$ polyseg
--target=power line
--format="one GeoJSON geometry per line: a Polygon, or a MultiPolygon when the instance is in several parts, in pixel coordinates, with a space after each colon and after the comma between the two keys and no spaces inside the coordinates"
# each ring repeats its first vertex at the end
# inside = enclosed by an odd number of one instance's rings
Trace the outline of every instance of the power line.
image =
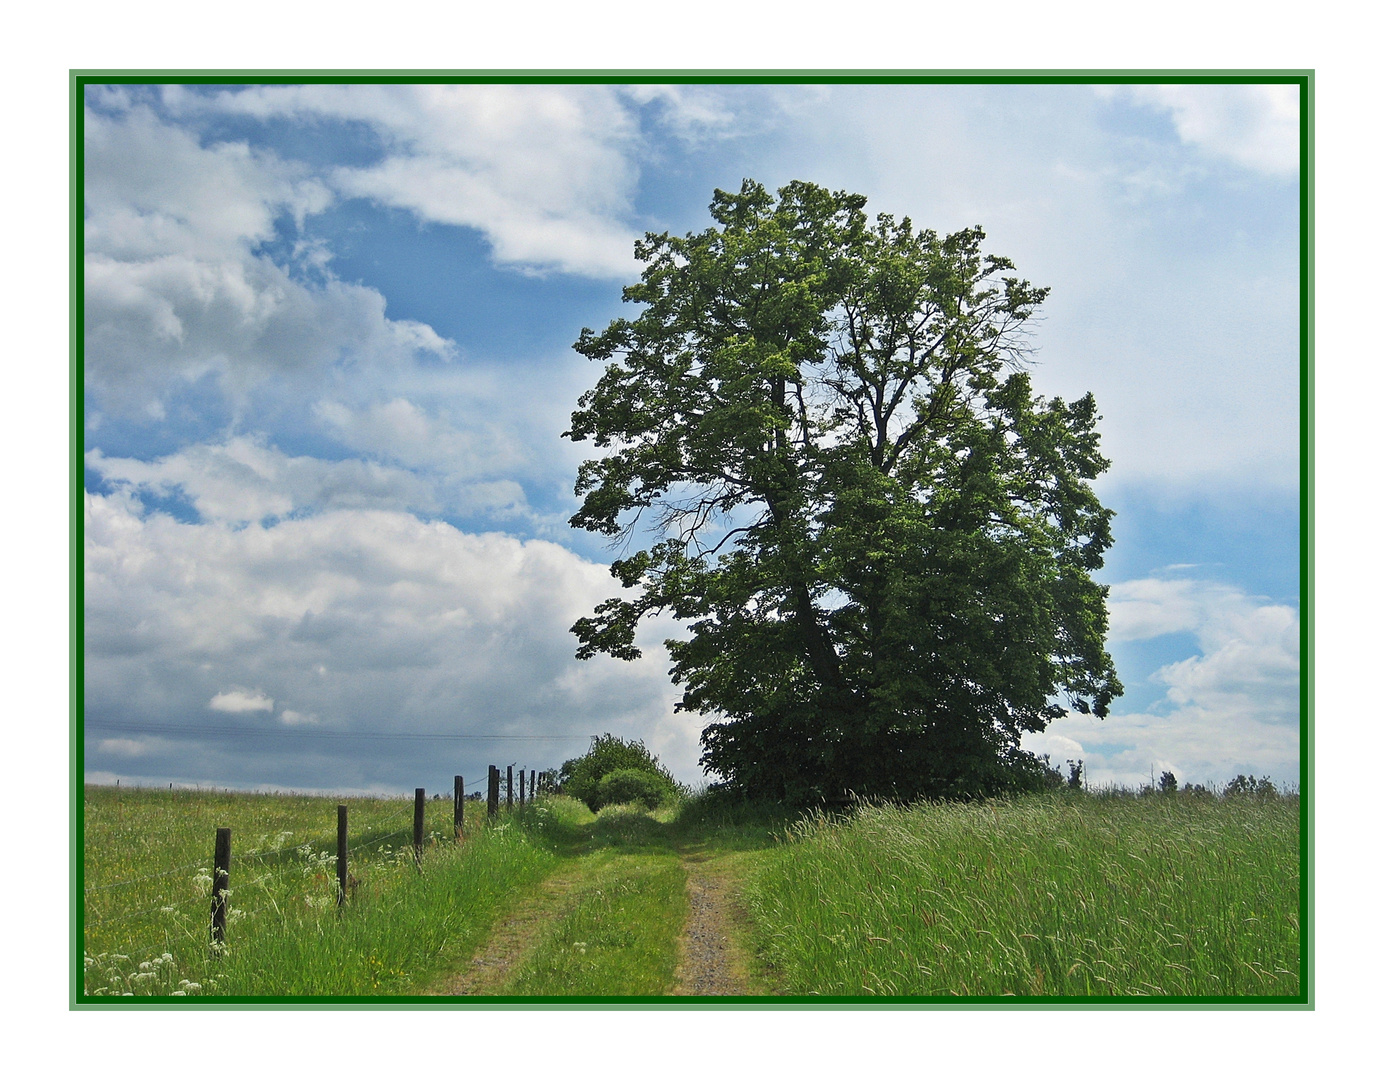
{"type": "Polygon", "coordinates": [[[352,732],[292,730],[275,728],[257,729],[222,727],[191,727],[180,725],[146,723],[134,724],[98,720],[86,723],[86,728],[104,731],[150,734],[169,733],[196,736],[260,736],[308,738],[390,740],[395,741],[431,741],[446,740],[491,741],[517,740],[526,741],[568,741],[587,738],[581,735],[474,735],[431,733],[352,732]]]}

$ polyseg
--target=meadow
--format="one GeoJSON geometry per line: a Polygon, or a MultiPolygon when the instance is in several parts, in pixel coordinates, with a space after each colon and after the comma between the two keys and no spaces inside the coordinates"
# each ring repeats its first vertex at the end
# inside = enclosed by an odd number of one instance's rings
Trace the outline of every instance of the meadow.
{"type": "Polygon", "coordinates": [[[468,802],[464,843],[452,842],[452,802],[427,802],[428,847],[416,866],[410,845],[413,801],[87,787],[85,792],[83,995],[90,997],[498,995],[504,997],[657,997],[677,993],[691,875],[717,874],[733,884],[726,927],[747,959],[741,994],[804,997],[1292,999],[1300,994],[1299,817],[1297,797],[1227,797],[1188,794],[1096,795],[1076,791],[981,803],[859,806],[846,813],[804,815],[706,794],[654,813],[618,805],[594,814],[573,799],[553,795],[486,826],[483,805],[468,802]],[[230,915],[225,952],[214,957],[207,942],[212,841],[218,825],[233,828],[230,915]],[[340,912],[335,901],[335,807],[340,800],[351,806],[351,896],[340,912]]]}
{"type": "Polygon", "coordinates": [[[371,995],[409,992],[471,953],[510,894],[543,878],[557,861],[550,850],[521,828],[482,828],[483,805],[466,803],[466,844],[452,844],[452,802],[428,800],[425,818],[426,845],[421,865],[416,866],[412,846],[412,799],[330,798],[88,786],[84,793],[84,993],[91,996],[304,995],[371,995]],[[208,944],[213,845],[216,827],[233,829],[226,949],[214,957],[208,944]],[[349,806],[351,896],[341,913],[336,907],[336,808],[339,802],[349,806]]]}
{"type": "Polygon", "coordinates": [[[1010,801],[914,807],[868,806],[843,821],[816,816],[797,823],[752,879],[745,896],[758,954],[783,993],[882,996],[1292,996],[1299,992],[1298,800],[1151,794],[1142,797],[1057,794],[1010,801]]]}

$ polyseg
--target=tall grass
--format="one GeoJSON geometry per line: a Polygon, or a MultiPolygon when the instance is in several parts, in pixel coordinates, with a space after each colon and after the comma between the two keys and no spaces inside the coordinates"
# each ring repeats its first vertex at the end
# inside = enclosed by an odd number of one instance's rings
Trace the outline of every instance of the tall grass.
{"type": "Polygon", "coordinates": [[[1292,996],[1299,992],[1298,800],[1056,795],[980,804],[866,807],[847,819],[809,818],[787,830],[786,843],[771,854],[747,887],[746,900],[761,956],[782,993],[835,995],[1292,996]]]}
{"type": "Polygon", "coordinates": [[[84,990],[88,995],[266,995],[394,993],[419,988],[446,965],[479,944],[504,899],[545,875],[557,858],[524,829],[482,826],[483,807],[467,804],[467,842],[452,845],[452,803],[429,800],[424,818],[428,843],[420,874],[411,850],[413,801],[404,799],[343,799],[349,808],[351,901],[338,916],[335,901],[335,798],[121,789],[90,787],[85,790],[84,887],[84,990]],[[209,900],[213,840],[219,826],[232,828],[230,914],[225,955],[212,959],[209,949],[209,900]]]}
{"type": "Polygon", "coordinates": [[[444,847],[425,858],[421,868],[401,864],[389,884],[359,898],[338,916],[334,910],[317,909],[272,916],[264,913],[253,932],[242,931],[218,965],[218,992],[227,994],[372,995],[421,991],[443,972],[456,967],[473,953],[490,931],[498,910],[515,892],[532,886],[549,871],[557,859],[521,830],[502,826],[482,831],[461,847],[444,847]]]}

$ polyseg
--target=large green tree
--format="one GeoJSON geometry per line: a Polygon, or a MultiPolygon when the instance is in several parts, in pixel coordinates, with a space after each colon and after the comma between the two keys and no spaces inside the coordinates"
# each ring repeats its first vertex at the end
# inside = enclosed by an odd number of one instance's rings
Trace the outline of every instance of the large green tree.
{"type": "Polygon", "coordinates": [[[644,616],[665,610],[687,623],[689,637],[667,642],[683,708],[708,715],[702,763],[731,784],[795,802],[857,794],[907,798],[984,795],[1031,783],[1043,770],[1018,742],[1072,708],[1102,716],[1121,689],[1105,647],[1107,591],[1091,579],[1111,541],[1110,518],[1088,483],[1104,469],[1092,396],[1069,403],[1035,396],[1024,368],[1025,324],[1047,293],[1014,276],[1010,260],[982,253],[979,227],[944,236],[883,214],[870,221],[863,197],[795,181],[774,194],[748,180],[737,193],[715,191],[713,228],[683,237],[651,234],[635,247],[644,272],[623,298],[643,307],[635,319],[616,319],[602,334],[583,329],[576,351],[607,365],[596,387],[581,397],[567,436],[603,451],[579,467],[574,525],[608,535],[626,548],[611,572],[631,594],[607,600],[574,626],[581,656],[637,657],[636,626],[644,616]]]}

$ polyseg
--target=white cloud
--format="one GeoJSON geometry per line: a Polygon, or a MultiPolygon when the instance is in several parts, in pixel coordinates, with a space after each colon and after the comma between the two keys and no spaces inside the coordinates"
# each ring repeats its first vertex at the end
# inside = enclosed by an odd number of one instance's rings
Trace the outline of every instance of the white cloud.
{"type": "Polygon", "coordinates": [[[1110,619],[1109,638],[1116,642],[1141,640],[1174,633],[1198,630],[1206,624],[1208,612],[1224,601],[1243,600],[1243,594],[1234,587],[1187,579],[1148,578],[1117,583],[1111,586],[1108,601],[1110,619]]]}
{"type": "Polygon", "coordinates": [[[1211,486],[1247,476],[1256,484],[1291,490],[1299,480],[1298,240],[1296,202],[1284,185],[1247,174],[1237,191],[1222,183],[1190,185],[1164,150],[1111,131],[1098,96],[1086,87],[833,87],[812,90],[813,104],[767,141],[757,178],[773,185],[801,177],[870,196],[868,210],[910,215],[915,224],[945,232],[980,223],[987,230],[987,249],[1014,259],[1019,274],[1053,290],[1031,327],[1036,390],[1069,398],[1092,391],[1102,414],[1103,449],[1119,482],[1211,486]],[[1139,198],[1131,197],[1131,177],[1144,185],[1139,198]]]}
{"type": "MultiPolygon", "coordinates": [[[[164,515],[143,515],[131,497],[86,496],[86,704],[88,721],[129,717],[175,724],[212,700],[271,708],[274,701],[290,703],[279,718],[300,731],[309,726],[296,718],[317,717],[316,731],[560,735],[570,742],[448,746],[459,773],[466,753],[528,757],[530,763],[555,765],[583,749],[589,734],[606,731],[648,739],[682,778],[696,779],[696,720],[671,713],[676,691],[667,681],[667,654],[657,643],[632,665],[605,657],[577,662],[570,625],[618,588],[605,569],[551,543],[491,534],[475,535],[392,511],[340,510],[266,526],[180,523],[164,515]]],[[[407,787],[407,769],[436,759],[440,746],[327,739],[303,743],[312,753],[287,756],[249,747],[218,750],[217,773],[231,781],[361,786],[391,778],[407,787]]]]}
{"type": "Polygon", "coordinates": [[[101,753],[117,757],[141,757],[149,750],[148,744],[142,740],[118,738],[98,740],[97,747],[101,753]]]}
{"type": "Polygon", "coordinates": [[[280,719],[284,724],[294,726],[304,724],[316,724],[320,722],[316,715],[305,715],[294,710],[288,709],[283,709],[280,714],[280,719]]]}
{"type": "MultiPolygon", "coordinates": [[[[179,90],[168,93],[165,102],[176,110],[214,109],[264,118],[329,119],[367,123],[384,144],[384,157],[375,164],[337,168],[330,181],[344,195],[368,198],[415,213],[421,220],[476,228],[486,236],[500,265],[627,278],[635,268],[632,249],[638,231],[629,225],[638,170],[633,159],[639,144],[638,120],[614,88],[599,86],[262,86],[205,97],[179,90]]],[[[672,115],[682,124],[715,124],[720,117],[700,99],[693,105],[672,94],[672,115]]]]}
{"type": "Polygon", "coordinates": [[[1234,587],[1205,581],[1147,579],[1116,584],[1110,591],[1111,641],[1137,641],[1175,633],[1195,634],[1199,653],[1157,669],[1150,681],[1166,688],[1163,699],[1147,711],[1121,714],[1117,700],[1113,714],[1104,720],[1075,715],[1059,720],[1041,735],[1025,737],[1025,745],[1058,761],[1084,757],[1091,782],[1136,786],[1169,769],[1183,781],[1223,783],[1238,773],[1271,774],[1283,782],[1298,783],[1300,709],[1299,617],[1294,608],[1249,596],[1234,587]]]}
{"type": "Polygon", "coordinates": [[[203,146],[190,134],[138,108],[117,119],[87,112],[85,194],[85,378],[100,393],[101,408],[160,417],[166,392],[211,374],[236,396],[271,376],[319,379],[331,365],[396,366],[421,357],[450,359],[455,347],[422,324],[385,318],[385,299],[377,290],[340,282],[323,273],[321,252],[308,251],[302,262],[316,273],[316,285],[256,250],[276,235],[275,220],[285,213],[300,219],[325,208],[332,197],[321,181],[306,175],[304,168],[235,142],[203,146]]]}
{"type": "Polygon", "coordinates": [[[641,106],[656,102],[662,108],[661,123],[685,143],[695,147],[715,138],[723,138],[744,132],[748,124],[763,123],[767,118],[762,115],[767,109],[737,111],[717,87],[671,84],[635,84],[620,88],[620,94],[641,106]]]}
{"type": "Polygon", "coordinates": [[[1295,85],[1162,85],[1126,87],[1116,91],[1139,103],[1169,112],[1180,139],[1213,155],[1229,159],[1245,167],[1272,175],[1290,175],[1298,172],[1300,151],[1299,88],[1295,85]]]}
{"type": "Polygon", "coordinates": [[[205,520],[234,523],[257,522],[307,509],[364,508],[433,508],[438,504],[428,483],[410,472],[362,460],[327,461],[307,456],[290,456],[268,444],[266,436],[236,436],[219,445],[196,444],[154,461],[105,457],[99,448],[86,452],[86,466],[112,483],[163,496],[182,491],[205,520]]]}
{"type": "Polygon", "coordinates": [[[231,713],[262,712],[273,712],[274,700],[259,691],[250,691],[239,689],[234,689],[216,694],[208,703],[208,707],[215,711],[231,713]]]}
{"type": "Polygon", "coordinates": [[[483,415],[472,420],[471,429],[461,430],[402,396],[354,409],[335,400],[321,400],[313,406],[314,415],[346,445],[399,461],[405,465],[438,467],[447,475],[469,477],[513,468],[523,462],[524,451],[517,443],[514,432],[487,421],[483,415]]]}
{"type": "Polygon", "coordinates": [[[84,231],[87,248],[121,260],[141,260],[175,253],[194,259],[215,261],[275,236],[275,217],[286,212],[301,221],[305,215],[322,211],[331,203],[330,190],[303,167],[239,142],[202,146],[193,134],[162,122],[146,107],[135,107],[118,118],[87,111],[84,122],[84,231]]]}

